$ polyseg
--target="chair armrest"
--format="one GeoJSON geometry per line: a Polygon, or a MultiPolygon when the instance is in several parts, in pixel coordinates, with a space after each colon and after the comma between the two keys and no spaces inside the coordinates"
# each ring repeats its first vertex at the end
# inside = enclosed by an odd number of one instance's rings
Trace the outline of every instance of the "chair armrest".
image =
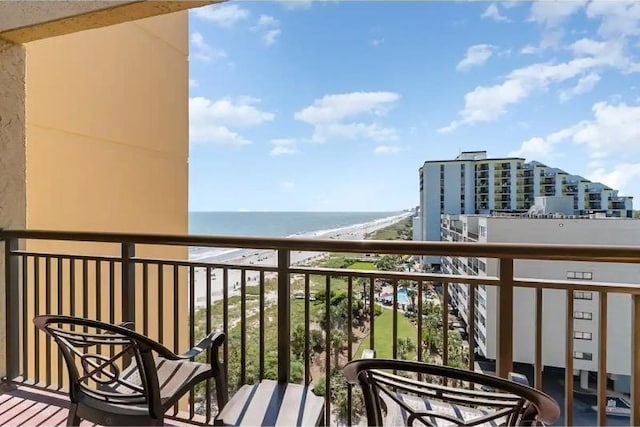
{"type": "Polygon", "coordinates": [[[134,330],[134,322],[130,321],[126,321],[116,325],[130,330],[134,330]]]}
{"type": "Polygon", "coordinates": [[[224,333],[215,331],[213,331],[207,336],[203,339],[190,350],[180,355],[176,355],[176,359],[189,359],[194,357],[206,350],[212,347],[219,347],[224,343],[225,337],[224,333]]]}

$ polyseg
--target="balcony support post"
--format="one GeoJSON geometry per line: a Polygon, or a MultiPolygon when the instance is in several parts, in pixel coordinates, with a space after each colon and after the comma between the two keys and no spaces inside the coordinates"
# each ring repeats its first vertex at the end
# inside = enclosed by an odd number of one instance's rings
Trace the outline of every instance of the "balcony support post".
{"type": "Polygon", "coordinates": [[[18,250],[18,239],[6,239],[4,243],[5,281],[6,311],[6,379],[9,381],[19,376],[19,372],[20,354],[21,348],[19,340],[19,278],[18,273],[19,267],[18,258],[12,255],[13,251],[18,250]]]}
{"type": "Polygon", "coordinates": [[[289,276],[290,260],[290,251],[287,249],[279,249],[278,252],[278,351],[278,381],[283,382],[289,382],[290,362],[290,280],[289,276]]]}
{"type": "MultiPolygon", "coordinates": [[[[122,321],[126,321],[135,322],[135,264],[133,260],[135,256],[135,243],[122,243],[121,256],[122,268],[122,321]]],[[[160,292],[165,292],[161,288],[160,292]]]]}
{"type": "Polygon", "coordinates": [[[632,330],[632,345],[631,349],[632,353],[631,362],[632,363],[631,370],[631,414],[630,425],[640,425],[640,295],[632,295],[632,322],[631,326],[632,330]]]}
{"type": "Polygon", "coordinates": [[[513,355],[513,307],[514,279],[513,273],[514,265],[514,260],[507,258],[500,258],[499,263],[499,272],[500,284],[497,290],[498,309],[497,318],[497,350],[496,373],[499,377],[508,378],[509,373],[512,369],[513,355]]]}

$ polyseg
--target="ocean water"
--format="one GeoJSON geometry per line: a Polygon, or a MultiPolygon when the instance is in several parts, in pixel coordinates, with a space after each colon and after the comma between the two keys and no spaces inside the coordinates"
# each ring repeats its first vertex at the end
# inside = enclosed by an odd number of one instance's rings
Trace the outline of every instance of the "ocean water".
{"type": "Polygon", "coordinates": [[[305,234],[365,223],[400,214],[402,212],[190,212],[189,217],[189,234],[210,235],[218,235],[282,237],[305,234]]]}

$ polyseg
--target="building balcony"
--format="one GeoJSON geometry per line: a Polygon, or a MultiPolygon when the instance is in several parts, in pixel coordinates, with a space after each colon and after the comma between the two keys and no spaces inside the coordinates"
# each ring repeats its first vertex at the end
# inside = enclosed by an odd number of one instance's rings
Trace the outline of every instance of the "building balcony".
{"type": "MultiPolygon", "coordinates": [[[[467,291],[470,312],[468,330],[475,330],[477,286],[497,291],[497,314],[495,374],[505,377],[514,369],[513,351],[514,337],[520,333],[514,325],[514,289],[534,289],[535,342],[530,383],[541,390],[559,385],[543,379],[542,349],[544,344],[542,325],[545,309],[541,292],[549,290],[566,294],[566,313],[574,313],[574,290],[599,293],[601,319],[607,318],[607,294],[632,294],[631,345],[631,424],[640,425],[640,302],[637,285],[590,282],[575,280],[543,280],[513,276],[515,260],[582,261],[593,263],[640,263],[640,249],[633,247],[613,247],[390,241],[352,241],[327,239],[146,235],[4,230],[0,234],[5,243],[7,388],[19,387],[0,395],[0,408],[7,409],[0,417],[4,424],[26,424],[35,419],[53,425],[62,423],[68,401],[64,391],[68,381],[55,345],[34,329],[32,317],[42,314],[61,314],[92,318],[113,323],[132,320],[137,331],[153,337],[175,352],[191,347],[209,330],[220,329],[228,336],[222,353],[231,396],[244,384],[267,378],[312,385],[324,382],[327,391],[339,386],[339,368],[348,360],[358,357],[362,349],[374,348],[380,357],[426,360],[433,357],[431,346],[422,346],[423,317],[407,313],[423,312],[427,291],[437,283],[457,284],[467,291]],[[348,266],[330,267],[317,262],[332,253],[347,254],[355,260],[387,254],[406,256],[434,255],[498,260],[498,276],[484,276],[398,271],[359,270],[348,266]],[[246,255],[236,262],[189,260],[185,257],[188,248],[239,250],[246,255]],[[377,302],[382,285],[396,295],[402,286],[415,290],[413,302],[382,307],[377,302]],[[162,248],[183,249],[182,255],[172,257],[152,255],[162,248]],[[345,314],[333,309],[336,293],[344,293],[345,314]],[[399,344],[397,338],[411,338],[416,346],[408,354],[399,344]],[[391,340],[381,340],[378,328],[383,328],[391,340]],[[313,254],[311,260],[302,261],[302,254],[313,254]],[[331,339],[339,334],[343,341],[331,339]],[[405,336],[407,330],[416,336],[405,336]]],[[[217,411],[212,397],[202,389],[194,389],[169,415],[175,425],[211,423],[217,411]]],[[[574,359],[573,320],[560,327],[568,331],[563,344],[566,353],[564,381],[558,398],[565,409],[559,424],[574,424],[574,371],[582,362],[574,359]]],[[[325,393],[325,419],[332,425],[357,423],[363,407],[354,403],[355,391],[351,391],[340,401],[335,393],[325,393]]],[[[592,422],[602,425],[607,422],[607,339],[597,341],[598,361],[597,413],[591,412],[592,422]]],[[[458,363],[476,369],[475,334],[469,334],[458,363]]],[[[446,364],[455,356],[448,351],[449,329],[444,327],[437,359],[446,364]]],[[[446,303],[441,313],[443,325],[449,324],[449,311],[446,303]]],[[[599,337],[606,337],[606,321],[597,323],[599,337]]],[[[448,286],[441,286],[440,300],[449,301],[448,286]]]]}

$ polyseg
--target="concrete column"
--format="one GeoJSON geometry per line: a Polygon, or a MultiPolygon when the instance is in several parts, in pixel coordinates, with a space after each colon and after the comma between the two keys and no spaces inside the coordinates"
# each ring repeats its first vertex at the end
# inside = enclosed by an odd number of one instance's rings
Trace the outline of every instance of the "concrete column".
{"type": "MultiPolygon", "coordinates": [[[[25,51],[24,46],[7,42],[0,39],[0,228],[26,228],[26,150],[25,127],[25,51]]],[[[6,376],[6,342],[5,293],[4,252],[2,247],[0,259],[0,308],[3,313],[0,317],[0,377],[6,376]]]]}

